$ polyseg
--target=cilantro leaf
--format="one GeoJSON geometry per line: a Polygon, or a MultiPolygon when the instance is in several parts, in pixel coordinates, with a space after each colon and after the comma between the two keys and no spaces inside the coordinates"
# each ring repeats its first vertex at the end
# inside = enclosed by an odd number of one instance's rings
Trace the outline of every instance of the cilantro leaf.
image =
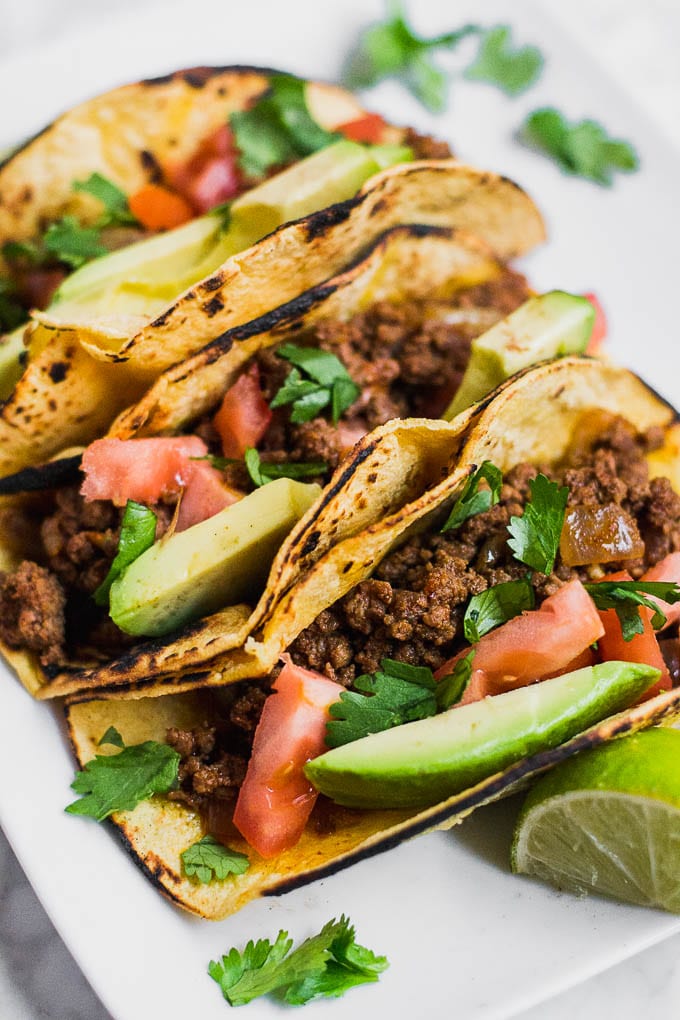
{"type": "Polygon", "coordinates": [[[120,753],[112,755],[98,755],[86,764],[83,770],[77,773],[71,788],[82,797],[66,807],[68,813],[92,817],[99,821],[118,811],[132,810],[137,804],[157,793],[166,793],[176,785],[180,758],[179,754],[167,745],[152,740],[139,744],[125,747],[120,753]]]}
{"type": "Polygon", "coordinates": [[[468,605],[464,618],[464,633],[466,640],[472,643],[478,642],[483,635],[523,612],[534,608],[535,602],[534,590],[527,578],[498,584],[472,597],[468,605]]]}
{"type": "Polygon", "coordinates": [[[109,726],[109,727],[98,742],[98,746],[107,745],[115,746],[121,749],[125,746],[123,738],[117,729],[113,726],[109,726]]]}
{"type": "Polygon", "coordinates": [[[245,855],[226,846],[210,835],[206,835],[183,851],[180,856],[182,861],[185,874],[203,884],[208,884],[214,879],[222,881],[232,874],[240,875],[246,872],[250,864],[249,858],[245,855]]]}
{"type": "Polygon", "coordinates": [[[243,1005],[260,996],[275,992],[283,993],[284,1000],[290,1004],[303,1004],[319,997],[337,997],[354,985],[377,980],[379,975],[388,965],[387,960],[356,944],[354,928],[345,916],[326,924],[320,933],[307,939],[294,949],[287,932],[281,930],[273,944],[267,939],[248,942],[242,953],[233,948],[218,961],[211,961],[208,968],[209,975],[218,983],[225,998],[232,1006],[243,1005]]]}
{"type": "Polygon", "coordinates": [[[0,332],[6,332],[12,331],[26,321],[28,316],[17,296],[12,281],[5,277],[0,277],[0,332]]]}
{"type": "Polygon", "coordinates": [[[249,475],[255,487],[260,487],[275,479],[284,478],[298,479],[309,477],[314,477],[326,473],[327,467],[326,462],[297,462],[271,463],[262,461],[258,452],[255,448],[248,448],[245,453],[244,460],[249,475]]]}
{"type": "Polygon", "coordinates": [[[350,57],[345,75],[346,83],[353,88],[368,87],[387,77],[398,76],[403,80],[406,86],[425,107],[434,112],[444,109],[446,96],[446,75],[432,62],[432,53],[438,49],[454,49],[462,39],[481,30],[477,25],[468,24],[458,30],[427,38],[419,37],[406,21],[401,5],[393,4],[391,15],[386,21],[371,26],[362,33],[355,51],[350,57]]]}
{"type": "Polygon", "coordinates": [[[545,60],[536,46],[526,46],[512,49],[511,40],[511,27],[499,25],[489,29],[483,33],[476,61],[465,70],[465,78],[484,81],[495,85],[511,96],[518,95],[534,84],[540,75],[545,60]]]}
{"type": "Polygon", "coordinates": [[[92,259],[107,254],[108,250],[101,242],[99,231],[96,227],[82,227],[73,216],[66,216],[47,227],[43,242],[45,250],[58,259],[76,269],[92,259]]]}
{"type": "Polygon", "coordinates": [[[440,679],[437,683],[436,694],[437,706],[440,711],[446,710],[461,700],[463,696],[471,677],[474,654],[474,649],[456,662],[452,673],[440,679]]]}
{"type": "Polygon", "coordinates": [[[333,143],[339,136],[324,129],[313,119],[308,109],[305,96],[307,82],[291,75],[278,74],[271,77],[269,91],[250,110],[233,113],[230,118],[230,124],[239,153],[239,164],[247,177],[263,177],[272,167],[281,166],[311,154],[333,143]]]}
{"type": "Polygon", "coordinates": [[[362,675],[353,682],[355,690],[342,692],[339,701],[329,707],[331,718],[326,727],[326,743],[329,749],[404,723],[435,715],[438,709],[436,694],[437,683],[430,669],[423,667],[417,667],[383,658],[380,670],[371,675],[362,675]]]}
{"type": "Polygon", "coordinates": [[[447,520],[441,530],[443,532],[457,528],[467,519],[479,513],[486,511],[499,502],[502,484],[502,472],[489,461],[485,461],[476,472],[469,477],[466,482],[461,494],[456,501],[447,520]],[[481,481],[486,481],[488,487],[480,488],[481,481]]]}
{"type": "Polygon", "coordinates": [[[24,262],[33,265],[37,265],[41,260],[41,254],[39,248],[35,243],[28,241],[6,241],[2,247],[2,254],[5,259],[10,262],[24,262]]]}
{"type": "Polygon", "coordinates": [[[508,528],[511,537],[508,543],[516,559],[545,574],[552,572],[559,545],[569,491],[567,487],[559,487],[557,483],[551,482],[544,474],[539,474],[529,482],[531,500],[526,506],[522,517],[512,516],[508,528]]]}
{"type": "Polygon", "coordinates": [[[565,173],[576,175],[606,186],[611,186],[614,172],[635,172],[639,166],[639,160],[633,145],[622,139],[610,138],[602,125],[589,119],[571,123],[555,108],[544,108],[535,111],[528,116],[520,130],[520,139],[553,159],[565,173]]]}
{"type": "Polygon", "coordinates": [[[332,420],[334,425],[362,392],[338,357],[329,352],[313,348],[300,347],[292,344],[284,344],[276,352],[278,356],[290,362],[294,367],[270,403],[271,409],[292,404],[291,422],[298,423],[310,421],[330,403],[332,420]],[[303,378],[301,371],[310,378],[303,378]]]}
{"type": "Polygon", "coordinates": [[[643,606],[653,611],[651,622],[654,629],[660,629],[666,622],[666,616],[655,601],[645,596],[650,595],[670,604],[680,601],[680,588],[677,584],[668,582],[620,581],[604,582],[586,584],[585,588],[599,610],[615,610],[621,625],[624,641],[630,641],[637,634],[644,633],[643,623],[638,607],[643,606]]]}
{"type": "Polygon", "coordinates": [[[107,605],[111,586],[131,563],[154,544],[157,519],[155,513],[141,504],[128,500],[123,516],[117,553],[104,580],[95,591],[93,596],[97,605],[107,605]]]}
{"type": "Polygon", "coordinates": [[[100,228],[111,225],[130,225],[139,222],[129,209],[127,196],[116,184],[98,172],[94,172],[85,181],[75,181],[72,186],[74,191],[89,194],[101,203],[104,210],[96,225],[100,228]]]}

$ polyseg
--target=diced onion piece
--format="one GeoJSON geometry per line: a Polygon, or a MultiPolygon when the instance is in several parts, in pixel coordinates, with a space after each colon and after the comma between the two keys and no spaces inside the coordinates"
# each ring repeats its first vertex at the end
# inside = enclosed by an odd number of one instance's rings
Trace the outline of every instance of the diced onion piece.
{"type": "Polygon", "coordinates": [[[615,503],[604,506],[577,505],[567,510],[561,537],[560,552],[563,562],[570,567],[583,565],[624,561],[644,556],[644,544],[634,518],[615,503]]]}

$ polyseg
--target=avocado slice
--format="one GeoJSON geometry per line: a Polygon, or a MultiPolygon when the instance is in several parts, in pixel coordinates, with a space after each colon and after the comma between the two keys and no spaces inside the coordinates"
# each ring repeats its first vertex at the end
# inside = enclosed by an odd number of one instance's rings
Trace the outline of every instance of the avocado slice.
{"type": "Polygon", "coordinates": [[[336,748],[309,762],[305,767],[307,777],[319,791],[344,806],[364,808],[419,808],[433,805],[472,786],[517,761],[560,744],[603,719],[635,703],[661,674],[650,666],[622,662],[605,662],[444,712],[439,715],[386,730],[336,748]]]}
{"type": "Polygon", "coordinates": [[[27,353],[24,341],[25,323],[9,334],[0,337],[0,401],[6,400],[11,394],[23,371],[23,366],[20,359],[22,354],[27,353]]]}
{"type": "Polygon", "coordinates": [[[228,605],[257,596],[265,581],[275,553],[287,534],[320,494],[320,486],[282,478],[267,484],[205,521],[158,542],[136,559],[112,586],[110,594],[110,614],[115,623],[127,633],[142,636],[160,636],[173,631],[189,621],[228,605]]]}
{"type": "Polygon", "coordinates": [[[470,360],[460,386],[450,405],[442,417],[449,421],[467,407],[484,397],[498,385],[519,371],[543,360],[585,351],[594,326],[595,310],[591,303],[585,298],[560,291],[553,291],[531,298],[508,316],[472,342],[470,360]]]}
{"type": "Polygon", "coordinates": [[[367,179],[386,166],[412,157],[411,149],[401,146],[368,146],[346,140],[341,140],[299,162],[252,189],[233,202],[229,211],[213,212],[182,226],[94,260],[75,272],[60,286],[50,307],[55,319],[67,317],[72,310],[101,305],[107,313],[154,315],[195,283],[211,274],[230,256],[246,249],[282,224],[353,196],[367,179]]]}

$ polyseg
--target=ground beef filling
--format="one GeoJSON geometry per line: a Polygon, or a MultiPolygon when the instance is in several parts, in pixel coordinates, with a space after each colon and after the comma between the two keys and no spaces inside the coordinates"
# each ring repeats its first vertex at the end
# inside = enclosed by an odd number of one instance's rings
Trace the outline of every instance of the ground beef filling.
{"type": "MultiPolygon", "coordinates": [[[[465,522],[459,529],[443,533],[434,530],[411,538],[382,561],[370,579],[359,584],[339,602],[323,612],[297,639],[290,650],[295,663],[320,672],[340,683],[350,686],[358,674],[375,671],[384,657],[437,669],[463,645],[463,618],[469,598],[491,586],[527,575],[527,568],[513,558],[507,543],[507,526],[512,516],[521,515],[529,496],[528,481],[538,473],[538,468],[523,463],[506,475],[499,504],[465,522]]],[[[577,568],[567,567],[559,556],[552,576],[532,573],[537,605],[573,576],[590,581],[619,569],[627,569],[635,579],[671,552],[680,549],[680,499],[666,478],[649,480],[644,451],[660,442],[659,433],[637,438],[623,419],[615,419],[595,444],[571,450],[568,465],[558,471],[545,471],[570,489],[568,507],[618,507],[633,519],[644,543],[644,554],[636,559],[577,568]]]]}
{"type": "MultiPolygon", "coordinates": [[[[48,667],[97,653],[110,657],[130,646],[135,640],[115,626],[105,608],[96,605],[92,596],[106,576],[117,549],[123,510],[105,501],[87,502],[80,494],[76,485],[55,492],[53,510],[45,516],[40,527],[41,554],[39,563],[26,560],[11,574],[0,573],[0,639],[12,648],[27,648],[37,653],[43,665],[48,667]]],[[[154,508],[158,518],[157,538],[166,530],[172,515],[172,507],[163,505],[154,508]]]]}
{"type": "MultiPolygon", "coordinates": [[[[460,384],[469,359],[471,342],[475,337],[523,303],[530,296],[526,280],[522,275],[507,269],[493,281],[467,289],[446,305],[413,301],[400,304],[380,302],[345,322],[332,321],[319,323],[309,344],[336,354],[362,392],[336,428],[322,416],[301,424],[290,423],[290,408],[278,409],[260,446],[263,459],[275,461],[324,461],[332,471],[346,451],[362,434],[394,418],[414,416],[440,417],[460,384]]],[[[268,404],[283,385],[291,366],[271,349],[257,354],[261,388],[268,404]]]]}

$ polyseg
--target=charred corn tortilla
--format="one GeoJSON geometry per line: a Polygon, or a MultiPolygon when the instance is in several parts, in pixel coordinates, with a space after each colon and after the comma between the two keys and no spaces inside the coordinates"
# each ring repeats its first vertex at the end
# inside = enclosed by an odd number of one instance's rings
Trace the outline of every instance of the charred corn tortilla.
{"type": "Polygon", "coordinates": [[[401,223],[453,228],[475,235],[503,259],[525,252],[544,238],[541,216],[528,195],[509,180],[448,160],[404,164],[380,173],[368,181],[355,198],[283,226],[247,250],[227,260],[215,273],[188,291],[145,325],[111,335],[103,319],[58,319],[58,309],[37,315],[28,332],[30,373],[26,373],[0,412],[0,474],[7,474],[45,459],[66,445],[89,442],[101,434],[99,421],[110,414],[110,421],[131,398],[135,399],[165,369],[190,357],[221,334],[281,306],[342,270],[387,230],[401,223]],[[44,382],[56,373],[60,394],[55,411],[36,388],[35,375],[44,382]],[[51,337],[59,344],[65,331],[79,343],[57,362],[52,355],[51,337]],[[90,371],[97,383],[90,389],[79,386],[83,350],[95,361],[90,371]],[[58,409],[67,403],[74,412],[64,420],[58,409]],[[33,425],[36,411],[43,412],[40,430],[33,425]],[[101,392],[108,394],[102,407],[101,392]]]}
{"type": "MultiPolygon", "coordinates": [[[[68,705],[67,716],[72,743],[81,766],[93,756],[97,739],[112,724],[131,742],[163,738],[168,726],[191,729],[209,717],[212,693],[204,688],[248,675],[247,656],[251,657],[251,677],[269,672],[281,653],[318,614],[370,574],[375,565],[408,534],[440,522],[471,468],[489,458],[504,471],[522,461],[559,464],[573,437],[595,413],[623,414],[641,432],[653,427],[666,428],[672,444],[675,412],[629,372],[585,359],[568,358],[533,369],[505,385],[471,423],[455,469],[450,476],[402,510],[330,549],[274,608],[255,639],[250,640],[236,658],[223,657],[219,672],[196,678],[167,678],[164,684],[103,691],[68,705]],[[120,694],[132,699],[147,694],[140,701],[120,701],[120,694]],[[156,701],[147,695],[167,694],[156,701]]],[[[298,846],[265,862],[234,833],[229,845],[248,853],[252,864],[245,876],[199,889],[182,874],[180,853],[204,833],[196,814],[161,798],[140,804],[135,810],[113,818],[129,850],[167,896],[193,912],[216,920],[258,895],[277,894],[317,879],[420,833],[453,826],[474,809],[514,790],[534,775],[577,752],[650,725],[671,720],[680,715],[680,690],[675,689],[599,723],[557,748],[528,757],[471,788],[423,811],[349,811],[341,808],[331,832],[323,833],[310,822],[298,846]]]]}
{"type": "MultiPolygon", "coordinates": [[[[320,501],[292,533],[273,564],[267,587],[258,607],[231,607],[160,641],[146,642],[110,663],[76,662],[61,670],[45,669],[35,654],[5,647],[4,652],[30,691],[42,697],[54,697],[72,690],[149,680],[170,670],[197,671],[209,660],[229,650],[239,648],[280,597],[327,549],[396,509],[438,481],[455,456],[469,417],[464,415],[452,426],[440,421],[393,422],[368,435],[332,479],[320,501]]],[[[121,439],[178,432],[188,427],[218,403],[248,358],[261,349],[292,339],[303,339],[320,321],[345,320],[382,299],[396,303],[413,299],[452,300],[464,289],[497,279],[507,270],[484,243],[460,230],[418,227],[395,227],[376,241],[365,255],[346,270],[263,317],[223,335],[193,358],[164,373],[138,404],[122,414],[108,433],[121,439]]],[[[0,514],[0,539],[11,567],[16,567],[24,556],[20,548],[10,552],[8,529],[14,517],[0,514]]],[[[472,323],[499,314],[491,309],[466,309],[472,323]]],[[[97,363],[83,354],[87,370],[97,363]]],[[[102,406],[108,406],[105,390],[99,392],[102,406]]]]}

